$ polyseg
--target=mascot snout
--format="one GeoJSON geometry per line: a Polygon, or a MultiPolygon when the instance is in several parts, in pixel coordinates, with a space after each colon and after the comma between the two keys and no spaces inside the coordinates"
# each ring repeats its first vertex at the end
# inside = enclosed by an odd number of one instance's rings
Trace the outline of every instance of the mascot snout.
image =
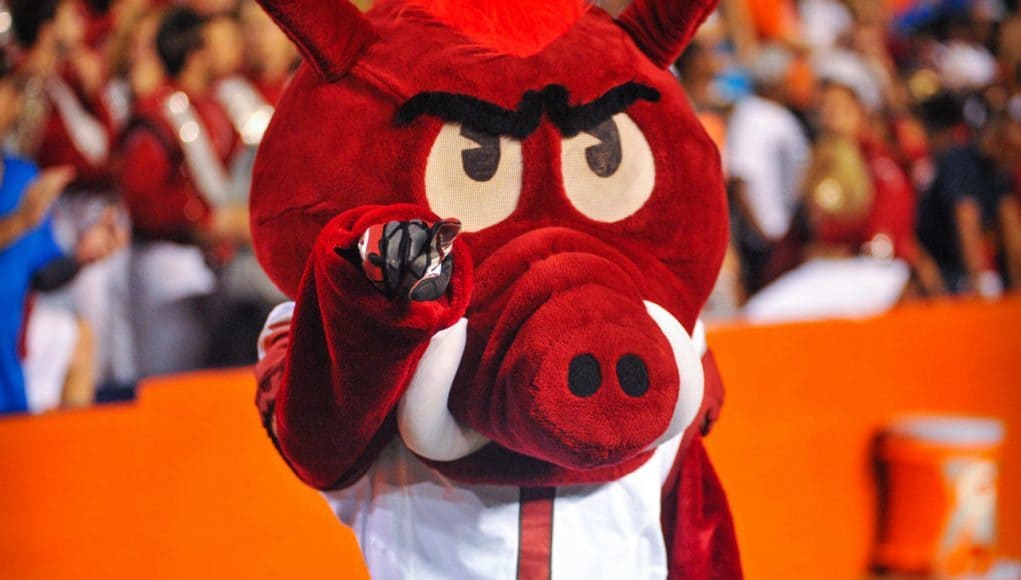
{"type": "Polygon", "coordinates": [[[468,312],[468,344],[449,403],[457,421],[512,451],[574,470],[613,465],[630,459],[686,427],[702,399],[702,370],[695,347],[682,326],[662,308],[644,301],[636,279],[637,270],[612,250],[573,232],[549,230],[516,241],[488,259],[480,269],[479,288],[481,294],[500,288],[468,312]],[[499,283],[487,284],[486,269],[501,272],[499,283]],[[543,251],[536,251],[535,241],[544,237],[543,251]],[[516,273],[513,281],[505,280],[507,271],[516,273]],[[607,252],[582,251],[582,245],[607,252]]]}
{"type": "Polygon", "coordinates": [[[518,332],[498,372],[494,399],[505,399],[491,408],[501,410],[504,417],[493,417],[493,439],[503,441],[513,450],[573,469],[586,469],[619,463],[643,451],[668,428],[679,392],[679,373],[668,341],[645,311],[642,301],[608,288],[589,284],[558,293],[539,307],[518,332]]]}

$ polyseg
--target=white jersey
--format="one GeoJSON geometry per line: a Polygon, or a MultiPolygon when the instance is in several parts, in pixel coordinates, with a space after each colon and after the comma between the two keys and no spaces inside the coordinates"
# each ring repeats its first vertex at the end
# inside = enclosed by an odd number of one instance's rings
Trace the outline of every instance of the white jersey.
{"type": "MultiPolygon", "coordinates": [[[[518,575],[521,508],[519,487],[463,484],[450,480],[422,462],[396,437],[362,478],[349,488],[324,494],[339,519],[354,530],[372,578],[379,580],[402,579],[514,580],[518,575]]],[[[551,579],[650,579],[667,577],[668,558],[660,521],[662,488],[672,468],[682,437],[678,436],[661,445],[643,466],[618,480],[605,484],[556,487],[552,513],[551,579]]]]}

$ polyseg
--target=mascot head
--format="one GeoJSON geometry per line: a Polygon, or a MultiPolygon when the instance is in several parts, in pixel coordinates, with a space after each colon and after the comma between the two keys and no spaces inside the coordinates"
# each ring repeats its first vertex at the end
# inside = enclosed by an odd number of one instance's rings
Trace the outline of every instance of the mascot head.
{"type": "MultiPolygon", "coordinates": [[[[441,405],[451,421],[463,444],[438,446],[401,425],[401,434],[417,454],[451,475],[470,481],[555,484],[611,479],[641,463],[658,443],[678,435],[692,422],[702,400],[702,369],[690,336],[718,272],[726,244],[727,218],[718,154],[667,68],[716,3],[709,0],[636,0],[617,20],[579,0],[383,0],[365,15],[344,0],[261,0],[267,11],[300,47],[307,59],[280,104],[259,154],[252,192],[253,230],[258,256],[275,283],[294,297],[313,244],[324,225],[341,212],[363,205],[413,204],[429,214],[460,219],[474,268],[474,285],[465,323],[448,331],[461,336],[426,352],[421,361],[450,375],[441,405]]],[[[429,397],[404,402],[413,416],[429,397]]]]}

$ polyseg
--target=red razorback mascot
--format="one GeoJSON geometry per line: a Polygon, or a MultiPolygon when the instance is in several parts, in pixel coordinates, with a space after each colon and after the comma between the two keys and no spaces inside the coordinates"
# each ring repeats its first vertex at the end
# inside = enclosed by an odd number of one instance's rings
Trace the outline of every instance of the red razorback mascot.
{"type": "Polygon", "coordinates": [[[636,0],[617,20],[579,0],[384,0],[364,15],[343,0],[260,0],[307,57],[280,104],[260,150],[252,193],[252,224],[258,257],[276,283],[296,301],[275,310],[260,341],[259,407],[273,440],[297,476],[325,493],[339,518],[354,529],[373,578],[532,579],[741,578],[729,507],[700,440],[718,413],[722,392],[713,359],[706,352],[697,316],[713,285],[726,244],[727,218],[718,154],[667,68],[712,8],[715,0],[636,0]]]}

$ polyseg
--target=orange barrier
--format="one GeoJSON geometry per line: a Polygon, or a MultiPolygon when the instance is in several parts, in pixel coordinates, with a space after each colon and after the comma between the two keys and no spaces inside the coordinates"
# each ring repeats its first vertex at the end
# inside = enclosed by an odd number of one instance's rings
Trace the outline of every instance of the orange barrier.
{"type": "Polygon", "coordinates": [[[944,303],[904,308],[879,319],[771,327],[721,329],[710,336],[728,393],[720,423],[707,442],[730,498],[748,579],[858,579],[869,567],[877,520],[876,487],[872,467],[872,437],[883,424],[904,412],[965,413],[1003,418],[1007,431],[1000,484],[1000,544],[1003,554],[1021,558],[1021,297],[994,304],[944,303]]]}
{"type": "MultiPolygon", "coordinates": [[[[146,385],[137,404],[0,421],[0,575],[4,578],[366,578],[366,573],[351,533],[336,522],[320,497],[300,484],[278,458],[259,426],[253,404],[254,384],[247,370],[157,379],[146,385]]],[[[1007,421],[1008,435],[1003,450],[1000,517],[1001,547],[1006,554],[1021,558],[1021,298],[994,304],[942,304],[907,308],[883,318],[861,322],[833,322],[765,328],[717,328],[709,337],[729,391],[723,417],[708,443],[731,499],[749,579],[860,578],[868,565],[876,518],[870,437],[883,422],[903,411],[952,411],[997,416],[1007,421]]]]}

